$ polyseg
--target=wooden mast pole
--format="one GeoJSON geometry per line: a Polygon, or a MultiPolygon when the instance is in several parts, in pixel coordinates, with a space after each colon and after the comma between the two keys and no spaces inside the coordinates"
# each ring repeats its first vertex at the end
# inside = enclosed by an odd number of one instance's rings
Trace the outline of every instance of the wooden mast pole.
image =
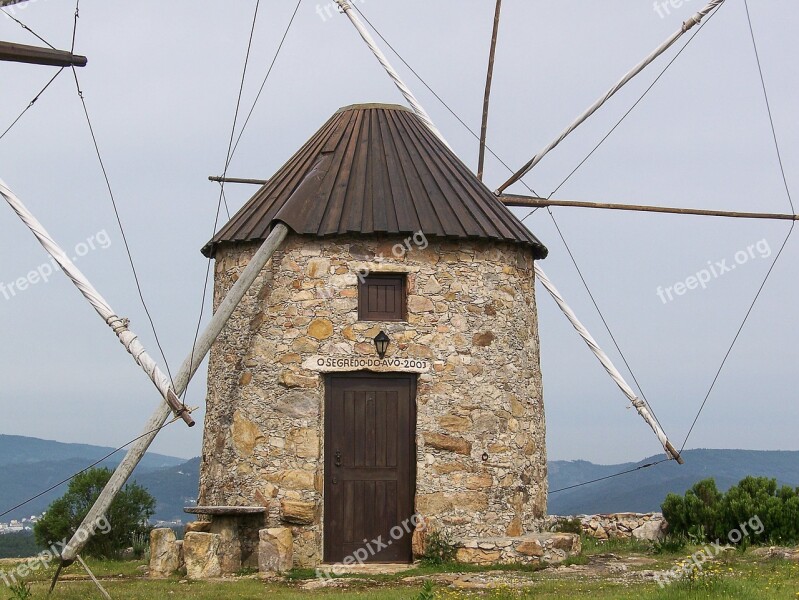
{"type": "Polygon", "coordinates": [[[479,152],[477,175],[478,179],[483,180],[488,121],[489,113],[489,107],[497,43],[501,12],[501,0],[497,0],[493,28],[489,57],[486,83],[483,107],[479,152]]]}
{"type": "Polygon", "coordinates": [[[88,61],[86,57],[81,55],[75,55],[68,51],[65,51],[0,41],[0,61],[7,62],[14,62],[46,66],[67,67],[82,67],[86,66],[88,61]]]}
{"type": "Polygon", "coordinates": [[[780,213],[763,213],[728,211],[701,209],[620,204],[577,201],[555,200],[518,195],[504,194],[498,198],[505,205],[511,207],[546,207],[550,206],[627,211],[647,212],[672,214],[754,219],[788,220],[793,221],[799,220],[799,215],[780,213]]]}

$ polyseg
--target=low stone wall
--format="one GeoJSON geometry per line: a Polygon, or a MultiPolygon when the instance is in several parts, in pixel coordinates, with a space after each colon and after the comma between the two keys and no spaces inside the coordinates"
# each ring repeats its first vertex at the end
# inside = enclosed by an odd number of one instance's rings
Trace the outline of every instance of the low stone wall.
{"type": "Polygon", "coordinates": [[[610,514],[567,516],[550,516],[540,522],[540,531],[557,531],[568,521],[579,518],[583,534],[600,540],[615,539],[634,539],[656,541],[664,539],[668,525],[661,513],[616,513],[610,514]]]}
{"type": "Polygon", "coordinates": [[[508,564],[520,564],[559,563],[572,556],[580,555],[581,549],[581,539],[579,535],[567,533],[540,533],[514,537],[506,537],[488,538],[476,540],[456,540],[454,545],[457,549],[456,560],[461,563],[482,565],[503,563],[508,564]]]}

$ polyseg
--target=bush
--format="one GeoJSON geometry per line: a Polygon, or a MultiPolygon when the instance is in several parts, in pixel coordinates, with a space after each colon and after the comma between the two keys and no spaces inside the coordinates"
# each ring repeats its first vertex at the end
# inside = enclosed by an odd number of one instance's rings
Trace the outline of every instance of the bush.
{"type": "Polygon", "coordinates": [[[553,528],[553,532],[569,533],[581,535],[583,531],[581,519],[577,517],[573,517],[575,518],[561,520],[556,523],[553,528]]]}
{"type": "Polygon", "coordinates": [[[662,506],[664,517],[669,524],[670,533],[677,536],[686,536],[697,542],[720,540],[736,544],[779,543],[783,544],[799,542],[799,487],[795,490],[787,486],[778,489],[776,480],[762,477],[747,477],[723,494],[719,492],[712,478],[698,482],[682,496],[669,493],[662,506]],[[729,535],[737,530],[741,535],[729,535]]]}
{"type": "Polygon", "coordinates": [[[428,536],[425,545],[425,552],[421,559],[422,562],[428,565],[440,565],[450,563],[454,561],[457,550],[448,536],[437,531],[433,531],[428,536]]]}
{"type": "MultiPolygon", "coordinates": [[[[107,523],[103,523],[103,531],[99,531],[90,539],[82,554],[98,558],[114,559],[119,558],[124,550],[131,546],[134,535],[139,536],[147,535],[150,529],[146,522],[154,513],[156,501],[144,488],[133,482],[123,488],[113,501],[106,516],[107,523]]],[[[51,504],[45,515],[34,527],[34,533],[37,543],[44,547],[70,538],[78,528],[112,475],[110,469],[100,468],[87,471],[79,475],[72,480],[65,495],[51,504]]]]}

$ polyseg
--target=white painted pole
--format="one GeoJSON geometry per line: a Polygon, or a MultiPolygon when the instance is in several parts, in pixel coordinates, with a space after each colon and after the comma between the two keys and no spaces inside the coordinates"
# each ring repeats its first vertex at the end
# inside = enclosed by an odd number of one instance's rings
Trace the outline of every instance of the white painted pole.
{"type": "Polygon", "coordinates": [[[646,402],[638,397],[604,351],[600,348],[598,344],[565,301],[557,289],[537,262],[535,262],[535,273],[539,280],[552,297],[586,344],[621,390],[629,399],[639,414],[652,429],[669,457],[683,464],[684,462],[679,453],[670,442],[662,428],[654,418],[646,402]]]}
{"type": "Polygon", "coordinates": [[[191,427],[195,423],[172,389],[170,380],[160,369],[155,361],[147,352],[139,340],[137,335],[128,329],[128,320],[118,317],[108,303],[54,240],[44,227],[0,178],[0,193],[23,222],[31,231],[46,251],[56,262],[81,293],[114,332],[121,343],[147,375],[171,409],[191,427]]]}
{"type": "Polygon", "coordinates": [[[337,3],[350,20],[375,56],[408,102],[415,113],[428,128],[451,150],[451,148],[428,114],[388,60],[358,16],[356,11],[352,8],[347,0],[336,0],[337,3]]]}
{"type": "Polygon", "coordinates": [[[669,48],[688,31],[701,22],[704,17],[722,4],[725,0],[713,0],[701,10],[682,24],[681,29],[671,35],[667,40],[623,77],[601,97],[583,113],[554,140],[533,157],[525,166],[499,187],[495,193],[499,195],[506,189],[523,177],[533,168],[553,149],[558,145],[571,133],[591,116],[623,87],[669,48]]]}
{"type": "MultiPolygon", "coordinates": [[[[278,223],[258,250],[219,306],[208,325],[199,338],[194,348],[184,362],[175,379],[175,390],[178,395],[182,394],[235,310],[262,270],[285,239],[289,231],[286,225],[278,223]]],[[[142,437],[134,443],[78,529],[63,551],[61,557],[63,563],[71,564],[94,533],[94,524],[105,515],[114,499],[126,482],[169,417],[169,409],[161,404],[146,425],[142,437]]]]}

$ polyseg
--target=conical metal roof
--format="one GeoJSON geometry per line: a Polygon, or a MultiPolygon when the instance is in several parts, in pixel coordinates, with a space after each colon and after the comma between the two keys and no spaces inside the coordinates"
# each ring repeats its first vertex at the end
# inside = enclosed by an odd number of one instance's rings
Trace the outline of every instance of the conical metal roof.
{"type": "Polygon", "coordinates": [[[342,108],[263,186],[202,250],[206,256],[213,256],[220,244],[264,240],[275,222],[283,222],[296,233],[321,237],[350,234],[412,234],[421,230],[426,236],[457,239],[482,239],[513,242],[531,247],[536,258],[545,258],[547,249],[446,146],[408,108],[392,105],[363,104],[342,108]]]}

